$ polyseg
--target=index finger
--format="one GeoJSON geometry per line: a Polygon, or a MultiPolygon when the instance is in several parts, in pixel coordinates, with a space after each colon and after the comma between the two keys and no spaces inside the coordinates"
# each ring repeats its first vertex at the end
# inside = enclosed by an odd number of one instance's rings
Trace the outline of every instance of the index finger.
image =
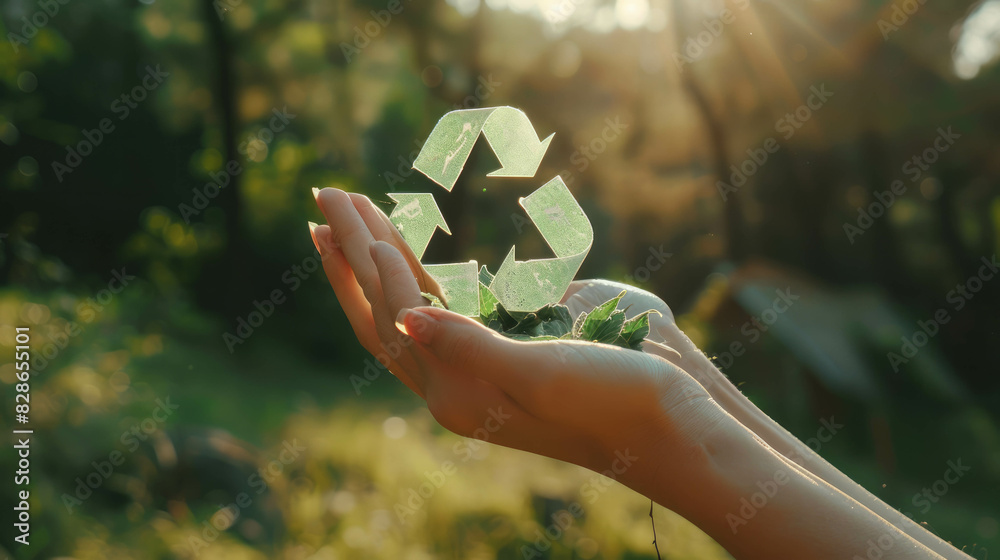
{"type": "Polygon", "coordinates": [[[316,200],[330,227],[333,239],[343,252],[369,303],[375,304],[379,296],[380,286],[377,270],[369,252],[369,246],[374,239],[369,229],[355,207],[348,194],[341,190],[327,187],[319,191],[316,200]]]}

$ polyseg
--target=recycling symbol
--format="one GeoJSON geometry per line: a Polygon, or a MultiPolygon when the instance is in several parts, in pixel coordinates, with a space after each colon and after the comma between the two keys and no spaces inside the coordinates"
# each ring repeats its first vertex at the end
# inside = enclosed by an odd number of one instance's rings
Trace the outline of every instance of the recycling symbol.
{"type": "MultiPolygon", "coordinates": [[[[590,221],[559,175],[518,201],[554,253],[556,257],[517,262],[513,246],[493,276],[474,260],[468,262],[424,265],[425,270],[441,285],[450,310],[466,316],[478,316],[485,301],[483,287],[509,311],[530,312],[560,300],[592,247],[594,235],[590,221]]],[[[488,177],[534,177],[554,134],[540,141],[526,114],[512,106],[450,111],[439,120],[413,163],[413,167],[450,192],[454,187],[480,134],[485,137],[501,164],[501,168],[489,173],[488,177]]],[[[396,193],[388,195],[397,203],[389,217],[418,259],[422,259],[427,246],[437,228],[451,234],[433,195],[429,193],[396,193]]]]}

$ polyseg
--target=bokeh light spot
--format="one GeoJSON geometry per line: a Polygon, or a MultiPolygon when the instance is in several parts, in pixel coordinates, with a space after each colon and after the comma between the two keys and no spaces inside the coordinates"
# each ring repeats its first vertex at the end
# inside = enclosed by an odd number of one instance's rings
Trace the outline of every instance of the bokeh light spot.
{"type": "Polygon", "coordinates": [[[438,86],[442,83],[444,75],[442,69],[435,65],[425,67],[421,74],[421,80],[426,87],[433,88],[438,86]]]}
{"type": "Polygon", "coordinates": [[[32,156],[24,156],[19,159],[18,164],[18,169],[21,174],[29,177],[37,174],[39,169],[37,161],[32,156]]]}
{"type": "Polygon", "coordinates": [[[31,93],[37,89],[38,81],[36,75],[29,71],[24,71],[19,74],[17,80],[18,87],[24,92],[31,93]]]}
{"type": "Polygon", "coordinates": [[[405,436],[407,429],[407,422],[402,418],[393,416],[387,419],[383,422],[383,431],[386,436],[391,439],[399,439],[405,436]]]}

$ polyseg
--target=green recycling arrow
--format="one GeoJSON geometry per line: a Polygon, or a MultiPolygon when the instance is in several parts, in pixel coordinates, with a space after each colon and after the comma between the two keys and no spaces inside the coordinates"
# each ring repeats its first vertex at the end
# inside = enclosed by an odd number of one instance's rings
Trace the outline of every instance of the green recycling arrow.
{"type": "Polygon", "coordinates": [[[491,172],[487,176],[524,177],[534,176],[554,134],[541,141],[527,117],[523,112],[511,106],[451,111],[440,119],[414,161],[413,167],[449,191],[453,189],[480,133],[485,136],[501,164],[501,168],[491,172]]]}
{"type": "MultiPolygon", "coordinates": [[[[397,203],[388,217],[418,258],[422,258],[435,230],[440,227],[446,234],[452,235],[432,193],[392,193],[387,195],[397,203]]],[[[424,265],[425,270],[438,282],[450,310],[466,316],[476,316],[479,312],[478,265],[474,260],[467,263],[456,263],[429,265],[424,265]]]]}
{"type": "Polygon", "coordinates": [[[442,288],[449,310],[468,317],[478,316],[480,309],[478,263],[473,260],[465,263],[457,263],[424,265],[425,269],[438,283],[442,288]]]}
{"type": "Polygon", "coordinates": [[[513,246],[490,284],[490,289],[499,301],[509,311],[535,311],[548,304],[559,302],[592,246],[594,235],[591,223],[561,178],[557,176],[525,198],[520,199],[521,205],[555,254],[557,258],[522,261],[516,261],[513,246]]]}
{"type": "MultiPolygon", "coordinates": [[[[560,300],[592,246],[594,234],[591,223],[561,178],[557,176],[519,202],[555,254],[555,258],[516,262],[513,246],[492,280],[484,270],[483,293],[480,289],[480,273],[476,262],[425,265],[425,269],[441,286],[449,309],[466,316],[480,315],[480,298],[491,293],[509,311],[534,311],[560,300]]],[[[527,117],[522,111],[509,107],[451,111],[440,119],[412,165],[448,191],[453,188],[480,133],[486,137],[503,166],[488,176],[531,177],[535,174],[553,136],[540,141],[527,117]]],[[[451,233],[431,193],[395,193],[389,195],[397,204],[389,217],[418,258],[422,257],[436,228],[451,233]]]]}
{"type": "Polygon", "coordinates": [[[389,217],[404,239],[416,255],[417,259],[422,258],[428,244],[436,228],[440,227],[446,234],[451,235],[450,230],[431,193],[395,193],[387,195],[397,203],[389,217]]]}

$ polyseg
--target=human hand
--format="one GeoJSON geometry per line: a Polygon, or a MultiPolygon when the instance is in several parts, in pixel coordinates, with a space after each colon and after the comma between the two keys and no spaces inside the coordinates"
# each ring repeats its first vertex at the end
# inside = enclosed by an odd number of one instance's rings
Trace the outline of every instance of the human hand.
{"type": "Polygon", "coordinates": [[[474,320],[427,304],[421,294],[422,269],[381,212],[367,198],[328,188],[318,193],[317,200],[330,225],[315,227],[313,237],[323,257],[324,267],[360,341],[371,354],[388,356],[389,369],[427,402],[429,410],[443,426],[454,432],[578,464],[599,472],[607,469],[625,451],[641,459],[620,479],[636,488],[645,485],[660,467],[683,464],[678,459],[697,446],[725,415],[696,381],[679,368],[656,356],[607,345],[578,341],[517,342],[502,336],[474,320]]]}
{"type": "Polygon", "coordinates": [[[649,315],[650,330],[643,344],[643,351],[663,358],[676,365],[693,377],[725,411],[783,455],[812,471],[821,472],[819,456],[817,456],[747,399],[678,326],[674,316],[668,305],[656,295],[640,288],[613,281],[597,279],[593,280],[579,280],[572,282],[562,301],[574,317],[593,308],[624,291],[626,292],[619,305],[625,307],[627,318],[651,309],[659,313],[649,315]]]}
{"type": "MultiPolygon", "coordinates": [[[[676,326],[668,307],[649,293],[629,287],[625,300],[637,313],[653,307],[664,315],[651,318],[651,336],[664,357],[602,344],[569,340],[524,342],[508,339],[471,319],[427,304],[420,292],[437,288],[384,214],[362,196],[325,188],[316,198],[330,225],[310,227],[326,273],[361,343],[426,402],[436,420],[453,432],[581,465],[607,474],[698,524],[739,558],[780,557],[795,549],[817,558],[838,558],[861,547],[865,540],[887,534],[906,542],[898,548],[902,556],[918,550],[922,557],[937,557],[926,548],[962,554],[909,521],[825,463],[801,470],[788,460],[787,446],[805,447],[745,399],[676,326]],[[767,509],[757,512],[754,531],[735,531],[729,520],[745,496],[757,491],[761,480],[780,475],[788,480],[767,509]],[[696,380],[677,363],[714,371],[721,383],[696,380]],[[716,401],[730,390],[736,393],[726,406],[716,401]],[[788,519],[797,519],[798,529],[788,531],[788,519]]],[[[564,300],[575,314],[620,294],[621,285],[600,281],[575,282],[564,300]]]]}
{"type": "Polygon", "coordinates": [[[626,309],[626,316],[630,318],[651,309],[657,312],[649,315],[650,330],[643,344],[643,351],[664,358],[689,373],[717,400],[731,413],[727,405],[732,399],[731,391],[736,390],[728,380],[678,326],[673,313],[667,304],[656,295],[640,288],[622,283],[603,279],[573,280],[561,302],[570,309],[570,314],[575,317],[584,312],[589,312],[595,307],[625,291],[625,295],[618,305],[626,309]]]}

